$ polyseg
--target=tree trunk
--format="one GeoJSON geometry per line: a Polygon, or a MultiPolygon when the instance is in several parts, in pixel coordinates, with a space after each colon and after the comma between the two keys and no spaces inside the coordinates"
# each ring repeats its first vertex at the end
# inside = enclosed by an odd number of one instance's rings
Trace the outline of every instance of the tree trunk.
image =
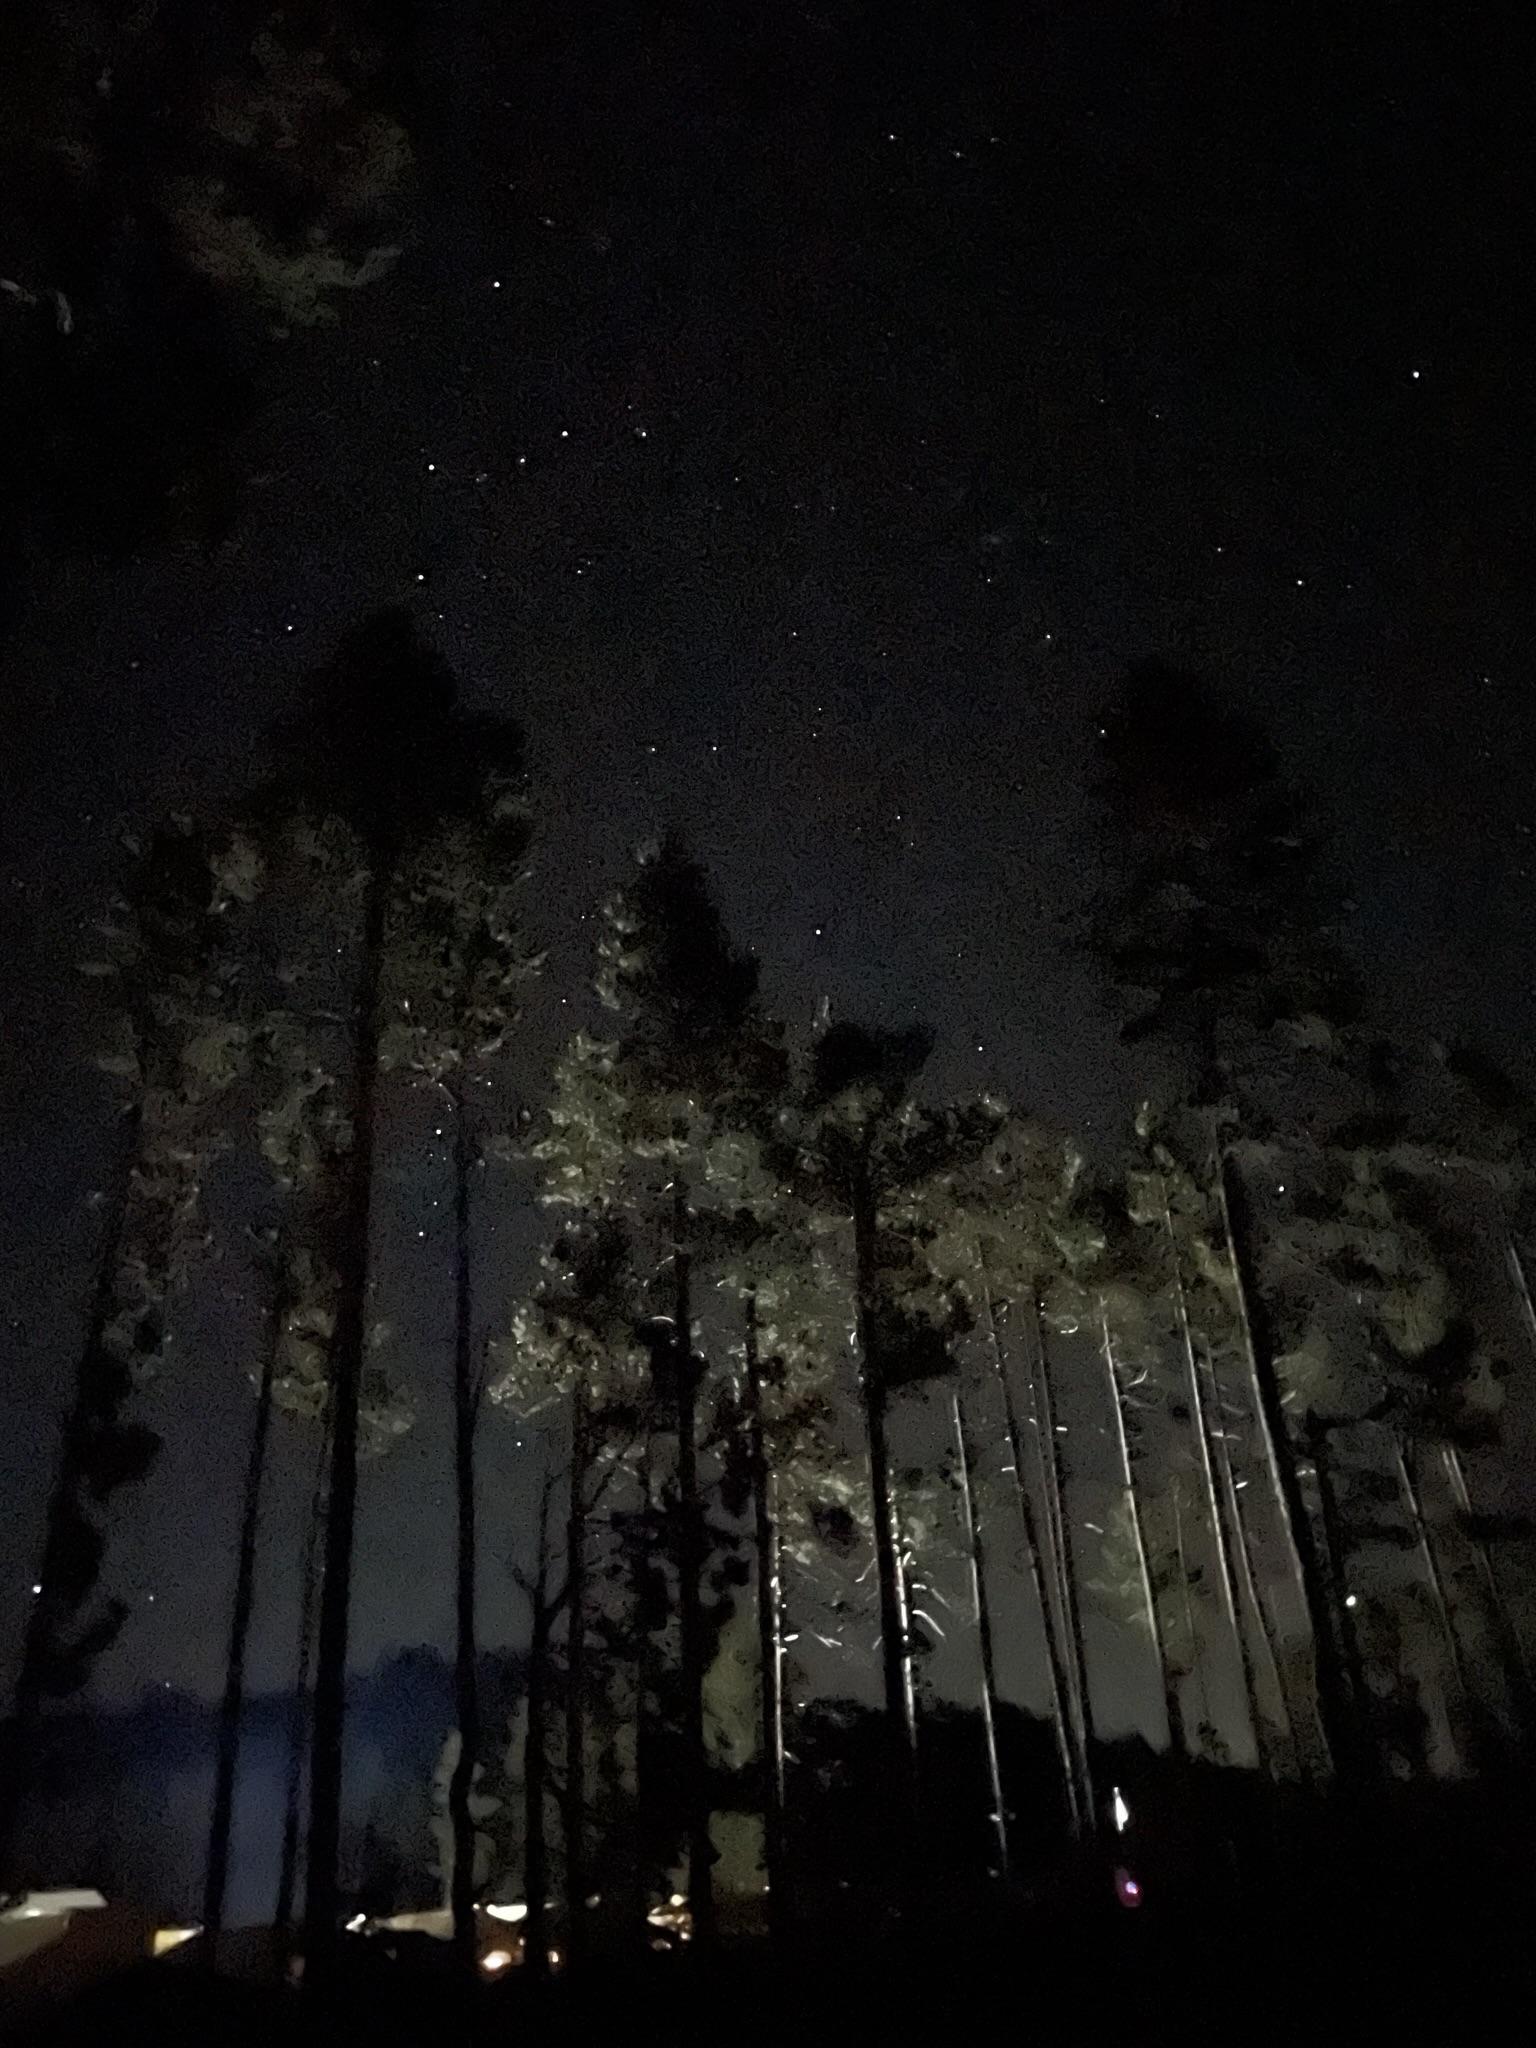
{"type": "MultiPolygon", "coordinates": [[[[1475,1697],[1469,1684],[1457,1629],[1423,1507],[1411,1453],[1400,1436],[1393,1435],[1394,1460],[1405,1509],[1409,1519],[1455,1683],[1458,1711],[1464,1716],[1467,1729],[1475,1731],[1475,1697]]],[[[1455,1714],[1447,1707],[1446,1720],[1455,1740],[1455,1714]]]]}
{"type": "Polygon", "coordinates": [[[1331,1446],[1320,1431],[1310,1440],[1309,1449],[1323,1538],[1323,1555],[1319,1565],[1326,1612],[1338,1617],[1337,1653],[1341,1664],[1349,1710],[1346,1727],[1350,1765],[1362,1777],[1379,1771],[1379,1755],[1374,1737],[1366,1723],[1369,1704],[1358,1634],[1347,1579],[1348,1551],[1333,1470],[1331,1446]]]}
{"type": "MultiPolygon", "coordinates": [[[[35,1774],[37,1741],[58,1634],[72,1608],[59,1582],[79,1520],[80,1453],[102,1411],[116,1412],[123,1367],[105,1352],[105,1335],[115,1313],[134,1177],[145,1138],[145,1087],[142,1082],[123,1117],[110,1183],[95,1285],[70,1408],[63,1422],[55,1476],[47,1510],[43,1552],[26,1621],[21,1660],[8,1719],[0,1726],[0,1896],[11,1879],[16,1833],[26,1789],[35,1774]]],[[[142,1074],[146,1053],[141,1033],[138,1054],[142,1074]]]]}
{"type": "MultiPolygon", "coordinates": [[[[1171,1487],[1175,1528],[1175,1556],[1185,1633],[1189,1648],[1190,1665],[1183,1675],[1193,1677],[1198,1711],[1197,1731],[1214,1730],[1209,1695],[1200,1657],[1200,1646],[1184,1532],[1182,1491],[1176,1476],[1171,1487]]],[[[1191,1756],[1201,1753],[1198,1741],[1190,1750],[1191,1756]]]]}
{"type": "Polygon", "coordinates": [[[1475,1515],[1461,1455],[1453,1444],[1442,1446],[1442,1457],[1453,1498],[1476,1557],[1491,1628],[1497,1642],[1519,1730],[1525,1735],[1536,1728],[1536,1692],[1510,1611],[1503,1592],[1488,1542],[1475,1531],[1475,1515]]]}
{"type": "Polygon", "coordinates": [[[547,1789],[547,1720],[550,1648],[554,1617],[559,1603],[551,1599],[549,1583],[550,1525],[554,1478],[552,1465],[547,1466],[541,1488],[538,1567],[533,1592],[524,1770],[524,1890],[527,1911],[524,1923],[524,1964],[534,1978],[542,1979],[548,1975],[548,1850],[545,1813],[547,1789]]]}
{"type": "Polygon", "coordinates": [[[566,1778],[564,1808],[568,1942],[573,1968],[578,1968],[586,1953],[587,1841],[586,1746],[586,1564],[587,1524],[585,1486],[591,1446],[586,1384],[578,1378],[572,1393],[572,1435],[566,1541],[567,1559],[567,1689],[565,1705],[566,1778]]]}
{"type": "Polygon", "coordinates": [[[355,1530],[360,1390],[367,1336],[375,1109],[378,1076],[379,996],[393,864],[379,851],[368,886],[354,1012],[353,1133],[345,1202],[336,1251],[338,1286],[335,1333],[331,1361],[331,1460],[314,1702],[305,1929],[307,1983],[323,1977],[334,1958],[338,1938],[339,1878],[351,1581],[355,1530]]]}
{"type": "Polygon", "coordinates": [[[1049,1352],[1044,1333],[1043,1318],[1038,1299],[1034,1302],[1034,1332],[1038,1373],[1035,1384],[1038,1406],[1037,1431],[1056,1555],[1057,1585],[1066,1638],[1071,1647],[1072,1694],[1077,1746],[1082,1768],[1084,1810],[1096,1832],[1099,1821],[1094,1773],[1094,1720],[1071,1537],[1066,1476],[1057,1424],[1049,1352]]]}
{"type": "Polygon", "coordinates": [[[291,1930],[294,1921],[301,1842],[301,1825],[317,1616],[322,1571],[330,1450],[329,1401],[321,1428],[319,1452],[302,1562],[299,1628],[294,1689],[290,1703],[284,1820],[274,1924],[282,1934],[291,1930]]]}
{"type": "Polygon", "coordinates": [[[1210,1416],[1195,1348],[1166,1178],[1159,1173],[1159,1184],[1180,1340],[1214,1553],[1216,1558],[1222,1608],[1239,1657],[1249,1721],[1259,1768],[1273,1775],[1250,1646],[1239,1613],[1229,1532],[1217,1486],[1212,1451],[1210,1416]]]}
{"type": "Polygon", "coordinates": [[[1536,1308],[1519,1244],[1511,1234],[1506,1243],[1506,1260],[1525,1332],[1534,1352],[1536,1352],[1536,1308]]]}
{"type": "Polygon", "coordinates": [[[855,1249],[856,1337],[871,1483],[885,1709],[897,1755],[898,1778],[892,1795],[904,1804],[906,1815],[915,1814],[917,1730],[910,1615],[896,1506],[891,1484],[886,1431],[886,1399],[881,1362],[874,1354],[875,1264],[876,1205],[866,1164],[860,1163],[851,1190],[855,1249]]]}
{"type": "Polygon", "coordinates": [[[1256,1267],[1253,1254],[1251,1213],[1240,1177],[1229,1155],[1218,1154],[1217,1185],[1222,1220],[1232,1267],[1240,1323],[1255,1396],[1255,1418],[1259,1423],[1265,1458],[1292,1561],[1295,1580],[1312,1636],[1317,1714],[1322,1741],[1336,1771],[1346,1771],[1357,1761],[1347,1679],[1336,1642],[1323,1574],[1294,1459],[1275,1366],[1277,1351],[1262,1294],[1250,1281],[1256,1267]]]}
{"type": "MultiPolygon", "coordinates": [[[[1292,1761],[1299,1777],[1307,1774],[1292,1718],[1290,1702],[1276,1651],[1272,1620],[1266,1608],[1254,1564],[1250,1531],[1235,1478],[1225,1424],[1220,1383],[1212,1357],[1207,1353],[1206,1361],[1216,1402],[1218,1427],[1212,1430],[1228,1519],[1233,1538],[1233,1552],[1243,1596],[1255,1628],[1292,1761]]],[[[1256,1716],[1263,1712],[1256,1687],[1253,1696],[1256,1716]]]]}
{"type": "Polygon", "coordinates": [[[996,1730],[997,1681],[988,1584],[980,1523],[976,1508],[973,1482],[974,1462],[959,1391],[952,1396],[952,1423],[956,1450],[959,1503],[976,1619],[981,1680],[980,1703],[991,1808],[990,1816],[997,1853],[996,1875],[1005,1881],[1010,1875],[1009,1833],[996,1730]]]}
{"type": "Polygon", "coordinates": [[[765,1439],[755,1291],[747,1296],[745,1340],[747,1434],[753,1496],[759,1662],[760,1748],[764,1787],[764,1860],[770,1932],[782,1939],[788,1905],[784,1867],[786,1775],[782,1621],[782,1578],[774,1479],[765,1439]]]}
{"type": "MultiPolygon", "coordinates": [[[[1043,1579],[1038,1525],[1025,1471],[1023,1441],[1016,1404],[1004,1357],[986,1268],[978,1255],[990,1353],[1003,1404],[1005,1425],[1024,1540],[1026,1566],[1040,1613],[1050,1681],[1053,1724],[1070,1830],[1077,1837],[1085,1824],[1080,1795],[1080,1765],[1074,1754],[1074,1735],[1069,1706],[1069,1681],[1056,1612],[1043,1579]]],[[[1037,1451],[1040,1430],[1036,1422],[1037,1451]]]]}
{"type": "Polygon", "coordinates": [[[272,1415],[276,1368],[285,1333],[288,1310],[287,1289],[280,1285],[271,1335],[262,1363],[249,1449],[225,1675],[218,1730],[212,1812],[203,1906],[203,1929],[211,1964],[218,1966],[218,1937],[222,1931],[245,1689],[245,1663],[254,1599],[261,1499],[272,1415]]]}
{"type": "Polygon", "coordinates": [[[454,1464],[456,1513],[455,1597],[456,1609],[455,1702],[461,1744],[447,1792],[453,1847],[453,1865],[450,1891],[454,1946],[461,1968],[474,1972],[479,1958],[476,1916],[476,1828],[472,1805],[481,1741],[476,1614],[477,1564],[475,1479],[475,1435],[479,1394],[473,1346],[470,1186],[475,1151],[463,1088],[453,1090],[455,1194],[454,1464]]]}
{"type": "Polygon", "coordinates": [[[705,1737],[704,1696],[706,1653],[703,1587],[705,1532],[697,1462],[697,1406],[699,1378],[692,1345],[691,1258],[687,1248],[687,1189],[680,1176],[675,1183],[673,1215],[674,1361],[678,1458],[678,1550],[685,1842],[689,1906],[694,1942],[702,1947],[712,1943],[715,1931],[709,1777],[705,1737]]]}
{"type": "Polygon", "coordinates": [[[1188,1749],[1176,1677],[1169,1664],[1157,1597],[1151,1572],[1125,1420],[1124,1403],[1106,1308],[1102,1300],[1099,1305],[1101,1352],[1108,1381],[1124,1495],[1129,1514],[1151,1643],[1165,1706],[1170,1749],[1186,1753],[1188,1749]]]}

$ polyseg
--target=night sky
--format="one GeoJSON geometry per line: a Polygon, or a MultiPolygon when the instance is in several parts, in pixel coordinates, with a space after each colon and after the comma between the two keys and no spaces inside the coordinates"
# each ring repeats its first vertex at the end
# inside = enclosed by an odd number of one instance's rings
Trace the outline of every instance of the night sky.
{"type": "MultiPolygon", "coordinates": [[[[12,1644],[84,1299],[105,1130],[88,988],[75,973],[111,880],[114,822],[225,801],[260,768],[260,735],[359,613],[403,599],[458,669],[467,702],[525,720],[541,834],[529,916],[552,961],[524,1035],[516,1086],[537,1113],[551,1048],[586,1014],[592,911],[640,837],[675,825],[710,868],[733,929],[761,955],[769,999],[802,1028],[818,1007],[935,1027],[934,1090],[984,1086],[1103,1137],[1135,1090],[1107,1005],[1065,935],[1105,872],[1091,758],[1097,713],[1128,664],[1153,655],[1190,665],[1267,723],[1331,831],[1350,944],[1394,1024],[1467,1036],[1530,1073],[1532,386],[1528,331],[1514,316],[1531,219],[1530,129],[1490,9],[1229,5],[781,6],[429,8],[416,53],[418,187],[397,272],[348,300],[336,327],[265,344],[256,364],[264,405],[229,443],[241,486],[233,531],[212,551],[166,540],[114,559],[32,554],[0,644],[6,723],[4,1059],[0,1266],[7,1345],[0,1640],[12,1644]]],[[[115,1538],[108,1571],[138,1611],[96,1680],[105,1697],[217,1681],[243,1446],[241,1312],[208,1285],[155,1402],[168,1448],[115,1538]]],[[[387,1156],[380,1257],[414,1302],[401,1320],[422,1426],[365,1484],[354,1629],[359,1664],[397,1643],[450,1641],[441,1158],[413,1125],[387,1156]]],[[[292,1650],[287,1590],[275,1580],[258,1625],[253,1684],[283,1684],[292,1650]]],[[[526,1282],[534,1225],[514,1184],[501,1210],[506,1301],[526,1282]]],[[[519,1500],[517,1442],[492,1418],[485,1485],[500,1504],[519,1500]]],[[[493,1558],[486,1568],[486,1635],[517,1633],[519,1605],[493,1558]]],[[[269,1528],[284,1544],[308,1477],[293,1445],[269,1528]]]]}

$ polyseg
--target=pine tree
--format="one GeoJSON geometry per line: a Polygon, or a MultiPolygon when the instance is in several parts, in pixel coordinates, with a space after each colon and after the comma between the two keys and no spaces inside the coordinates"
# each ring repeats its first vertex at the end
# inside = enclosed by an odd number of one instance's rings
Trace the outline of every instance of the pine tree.
{"type": "Polygon", "coordinates": [[[316,677],[304,713],[279,734],[280,771],[265,800],[268,816],[336,824],[353,844],[359,909],[353,986],[345,1007],[349,1040],[347,1113],[352,1135],[335,1233],[336,1311],[330,1361],[331,1465],[316,1675],[305,1949],[318,1976],[324,1975],[336,1943],[346,1676],[360,1417],[369,1326],[370,1232],[388,942],[407,873],[418,848],[457,820],[477,814],[488,773],[517,771],[520,737],[506,729],[486,730],[454,716],[456,685],[443,660],[421,641],[407,613],[379,612],[344,637],[331,664],[316,677]]]}
{"type": "Polygon", "coordinates": [[[445,1100],[452,1118],[454,1253],[453,1417],[456,1520],[456,1618],[455,1695],[460,1741],[447,1804],[455,1833],[452,1902],[455,1942],[462,1968],[474,1970],[478,1958],[473,1885],[476,1829],[471,1807],[481,1744],[478,1681],[475,1437],[484,1380],[473,1305],[472,1188],[485,1161],[478,1130],[496,1062],[517,1019],[522,992],[540,964],[523,940],[517,913],[531,831],[519,767],[521,739],[514,727],[467,724],[457,741],[488,764],[474,801],[424,839],[401,870],[401,901],[391,933],[384,995],[392,1017],[379,1039],[381,1065],[408,1073],[445,1100]]]}
{"type": "Polygon", "coordinates": [[[606,1045],[578,1037],[562,1067],[551,1133],[535,1151],[550,1167],[549,1198],[579,1205],[589,1216],[622,1215],[636,1239],[657,1247],[661,1263],[641,1320],[654,1393],[670,1407],[675,1430],[677,1502],[674,1523],[680,1642],[681,1800],[695,1937],[707,1944],[713,1929],[713,1862],[704,1697],[710,1622],[706,1601],[709,1531],[699,1449],[712,1367],[698,1344],[697,1294],[705,1270],[737,1237],[736,1145],[765,1117],[785,1068],[776,1033],[756,1010],[756,966],[730,944],[701,871],[679,845],[643,849],[631,884],[605,908],[597,992],[614,1019],[614,1036],[606,1045]]]}

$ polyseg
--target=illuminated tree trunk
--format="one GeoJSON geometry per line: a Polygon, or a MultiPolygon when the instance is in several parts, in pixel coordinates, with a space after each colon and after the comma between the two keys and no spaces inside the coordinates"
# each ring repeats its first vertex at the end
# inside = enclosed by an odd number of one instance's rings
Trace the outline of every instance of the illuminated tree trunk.
{"type": "Polygon", "coordinates": [[[455,1582],[456,1632],[454,1686],[460,1745],[447,1792],[453,1851],[450,1891],[454,1945],[461,1967],[470,1972],[478,1965],[478,1941],[475,1908],[477,1831],[472,1809],[475,1775],[480,1759],[481,1740],[476,1613],[477,1567],[475,1476],[475,1440],[479,1392],[473,1345],[470,1185],[475,1153],[463,1088],[453,1090],[455,1315],[454,1340],[454,1461],[456,1521],[455,1582]]]}
{"type": "Polygon", "coordinates": [[[1506,1260],[1525,1332],[1533,1350],[1536,1351],[1536,1308],[1522,1254],[1516,1239],[1512,1235],[1506,1242],[1506,1260]]]}
{"type": "Polygon", "coordinates": [[[587,1539],[586,1476],[592,1450],[586,1386],[579,1378],[572,1391],[572,1431],[566,1537],[567,1565],[567,1688],[565,1706],[565,1765],[564,1826],[569,1943],[573,1968],[585,1959],[586,1899],[588,1892],[586,1731],[587,1653],[587,1539]]]}
{"type": "Polygon", "coordinates": [[[1128,1510],[1149,1633],[1165,1706],[1169,1743],[1175,1751],[1188,1751],[1176,1679],[1169,1663],[1159,1607],[1148,1558],[1138,1489],[1136,1485],[1125,1418],[1124,1401],[1106,1308],[1101,1300],[1099,1307],[1101,1353],[1107,1378],[1125,1501],[1128,1510]]]}
{"type": "Polygon", "coordinates": [[[1326,1614],[1337,1619],[1337,1637],[1329,1649],[1339,1657],[1349,1711],[1345,1722],[1350,1768],[1359,1776],[1371,1775],[1380,1769],[1380,1760],[1375,1737],[1366,1725],[1369,1697],[1365,1683],[1363,1657],[1348,1578],[1349,1550],[1340,1507],[1331,1447],[1324,1431],[1317,1430],[1308,1446],[1323,1538],[1320,1572],[1326,1614]]]}
{"type": "Polygon", "coordinates": [[[747,1434],[753,1495],[759,1665],[760,1749],[764,1783],[764,1868],[768,1891],[768,1920],[776,1936],[784,1933],[789,1900],[785,1884],[786,1779],[782,1568],[773,1473],[765,1442],[756,1301],[755,1292],[747,1297],[745,1341],[747,1434]]]}
{"type": "Polygon", "coordinates": [[[1529,1670],[1488,1543],[1476,1530],[1476,1519],[1461,1455],[1453,1444],[1442,1446],[1442,1459],[1454,1500],[1478,1565],[1489,1622],[1498,1645],[1520,1730],[1524,1733],[1536,1727],[1536,1691],[1532,1685],[1529,1670]]]}
{"type": "Polygon", "coordinates": [[[1036,1398],[1037,1437],[1053,1535],[1057,1588],[1066,1639],[1071,1647],[1072,1700],[1078,1753],[1082,1770],[1084,1810],[1096,1829],[1099,1821],[1094,1775],[1094,1719],[1070,1528],[1067,1482],[1055,1410],[1049,1350],[1045,1338],[1039,1300],[1034,1303],[1034,1331],[1037,1372],[1033,1390],[1036,1398]]]}
{"type": "MultiPolygon", "coordinates": [[[[1296,1736],[1288,1693],[1279,1665],[1273,1625],[1254,1566],[1251,1534],[1234,1473],[1225,1423],[1220,1382],[1211,1356],[1205,1356],[1216,1404],[1218,1426],[1211,1430],[1233,1542],[1233,1555],[1244,1600],[1255,1631],[1289,1752],[1298,1775],[1305,1775],[1305,1765],[1296,1736]]],[[[1257,1689],[1253,1695],[1256,1713],[1261,1711],[1257,1689]]]]}
{"type": "Polygon", "coordinates": [[[270,1335],[261,1366],[248,1458],[218,1735],[209,1848],[204,1888],[203,1927],[211,1961],[217,1966],[217,1942],[222,1931],[245,1689],[245,1664],[254,1599],[261,1499],[269,1439],[278,1356],[284,1340],[288,1306],[286,1288],[280,1285],[270,1335]]]}
{"type": "Polygon", "coordinates": [[[1261,1292],[1250,1283],[1255,1266],[1249,1205],[1234,1163],[1224,1152],[1217,1160],[1217,1192],[1235,1288],[1241,1330],[1254,1393],[1254,1413],[1260,1429],[1264,1460],[1286,1538],[1295,1584],[1311,1629],[1319,1729],[1334,1770],[1347,1770],[1357,1761],[1348,1683],[1337,1644],[1322,1567],[1299,1482],[1274,1362],[1277,1352],[1261,1292]]]}
{"type": "MultiPolygon", "coordinates": [[[[1401,1437],[1393,1436],[1393,1456],[1405,1511],[1409,1521],[1455,1683],[1458,1709],[1470,1722],[1476,1702],[1469,1686],[1460,1641],[1432,1537],[1424,1511],[1411,1453],[1401,1437]]],[[[1455,1717],[1448,1710],[1447,1719],[1454,1729],[1455,1717]]]]}
{"type": "Polygon", "coordinates": [[[892,1792],[910,1814],[916,1808],[917,1729],[910,1614],[897,1512],[891,1481],[886,1430],[886,1394],[881,1361],[875,1353],[874,1338],[876,1203],[866,1164],[861,1162],[853,1177],[852,1198],[855,1257],[856,1336],[859,1354],[860,1387],[871,1481],[885,1711],[895,1740],[898,1780],[892,1792]]]}
{"type": "MultiPolygon", "coordinates": [[[[993,1371],[1001,1395],[1016,1498],[1023,1532],[1026,1567],[1040,1614],[1049,1675],[1053,1725],[1070,1829],[1077,1836],[1084,1825],[1081,1791],[1082,1765],[1075,1754],[1075,1737],[1069,1702],[1070,1684],[1055,1607],[1042,1574],[1040,1534],[1024,1461],[1024,1446],[1017,1409],[998,1330],[995,1306],[982,1265],[982,1295],[993,1371]]],[[[1039,1450],[1039,1424],[1035,1425],[1037,1454],[1039,1450]]]]}
{"type": "Polygon", "coordinates": [[[1159,1186],[1170,1269],[1172,1274],[1178,1331],[1213,1549],[1216,1558],[1221,1606],[1240,1661],[1248,1717],[1260,1769],[1270,1769],[1267,1737],[1250,1647],[1239,1611],[1235,1586],[1231,1540],[1214,1470],[1210,1414],[1194,1341],[1166,1178],[1159,1174],[1159,1186]]]}
{"type": "Polygon", "coordinates": [[[709,1777],[705,1739],[704,1686],[707,1655],[703,1593],[705,1534],[697,1455],[697,1408],[699,1373],[692,1344],[691,1257],[686,1247],[688,1191],[679,1177],[674,1190],[673,1240],[675,1393],[678,1443],[678,1562],[686,1848],[689,1903],[694,1941],[702,1946],[712,1943],[715,1931],[709,1777]]]}
{"type": "Polygon", "coordinates": [[[959,1502],[977,1630],[981,1682],[980,1693],[982,1725],[991,1805],[990,1817],[997,1854],[996,1876],[1006,1880],[1010,1873],[1009,1833],[996,1730],[997,1685],[989,1590],[980,1523],[976,1508],[973,1484],[974,1461],[959,1391],[952,1395],[952,1422],[955,1444],[959,1502]]]}

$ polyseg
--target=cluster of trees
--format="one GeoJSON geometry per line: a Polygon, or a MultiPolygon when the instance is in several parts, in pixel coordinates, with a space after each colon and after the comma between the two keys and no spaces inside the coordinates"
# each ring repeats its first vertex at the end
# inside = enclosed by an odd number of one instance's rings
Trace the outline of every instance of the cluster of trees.
{"type": "Polygon", "coordinates": [[[1084,1148],[989,1096],[938,1104],[922,1095],[926,1037],[831,1020],[802,1042],[777,1019],[684,847],[649,846],[598,922],[597,1024],[565,1045],[542,1118],[511,1113],[505,1080],[540,963],[521,908],[533,827],[518,730],[459,710],[452,678],[402,614],[382,614],[347,636],[242,815],[211,833],[178,819],[141,846],[98,975],[120,989],[123,1039],[105,1058],[125,1089],[121,1157],[30,1621],[3,1782],[19,1788],[49,1700],[79,1687],[126,1614],[99,1594],[109,1507],[154,1456],[140,1391],[159,1364],[209,1223],[203,1194],[219,1151],[260,1151],[271,1205],[248,1237],[266,1297],[230,1629],[204,1918],[221,1923],[262,1496],[274,1410],[308,1420],[317,1445],[280,1917],[293,1914],[302,1838],[309,1952],[327,1956],[339,1921],[344,1700],[359,1465],[410,1425],[411,1394],[386,1368],[371,1215],[380,1131],[421,1094],[451,1123],[457,1725],[440,1774],[440,1866],[466,1963],[474,1959],[474,1902],[510,1858],[527,1902],[527,1957],[544,1968],[554,1899],[577,1960],[612,1916],[633,1934],[675,1887],[696,1942],[713,1938],[721,1898],[764,1887],[775,1924],[796,1895],[796,1752],[827,1747],[811,1694],[866,1680],[880,1705],[880,1883],[898,1906],[917,1885],[935,1727],[952,1751],[955,1695],[975,1700],[976,1802],[996,1876],[1107,1825],[1101,1632],[1117,1626],[1179,1754],[1316,1786],[1489,1765],[1529,1732],[1529,1690],[1494,1518],[1474,1511],[1463,1454],[1494,1442],[1517,1317],[1532,1322],[1520,1253],[1531,1123],[1517,1090],[1469,1054],[1400,1044],[1373,1027],[1329,936],[1316,841],[1263,739],[1182,676],[1136,671],[1100,731],[1118,878],[1083,935],[1146,1055],[1149,1094],[1117,1154],[1084,1148]],[[481,1714],[475,1445],[497,1409],[538,1445],[535,1555],[513,1565],[530,1613],[526,1688],[509,1753],[481,1714]],[[496,1159],[529,1165],[549,1224],[536,1285],[516,1303],[486,1293],[476,1211],[496,1159]],[[1018,1709],[1001,1697],[1005,1662],[1033,1673],[1055,1761],[1021,1811],[1006,1760],[1018,1709]],[[1490,1247],[1509,1265],[1515,1315],[1479,1334],[1490,1247]]]}

